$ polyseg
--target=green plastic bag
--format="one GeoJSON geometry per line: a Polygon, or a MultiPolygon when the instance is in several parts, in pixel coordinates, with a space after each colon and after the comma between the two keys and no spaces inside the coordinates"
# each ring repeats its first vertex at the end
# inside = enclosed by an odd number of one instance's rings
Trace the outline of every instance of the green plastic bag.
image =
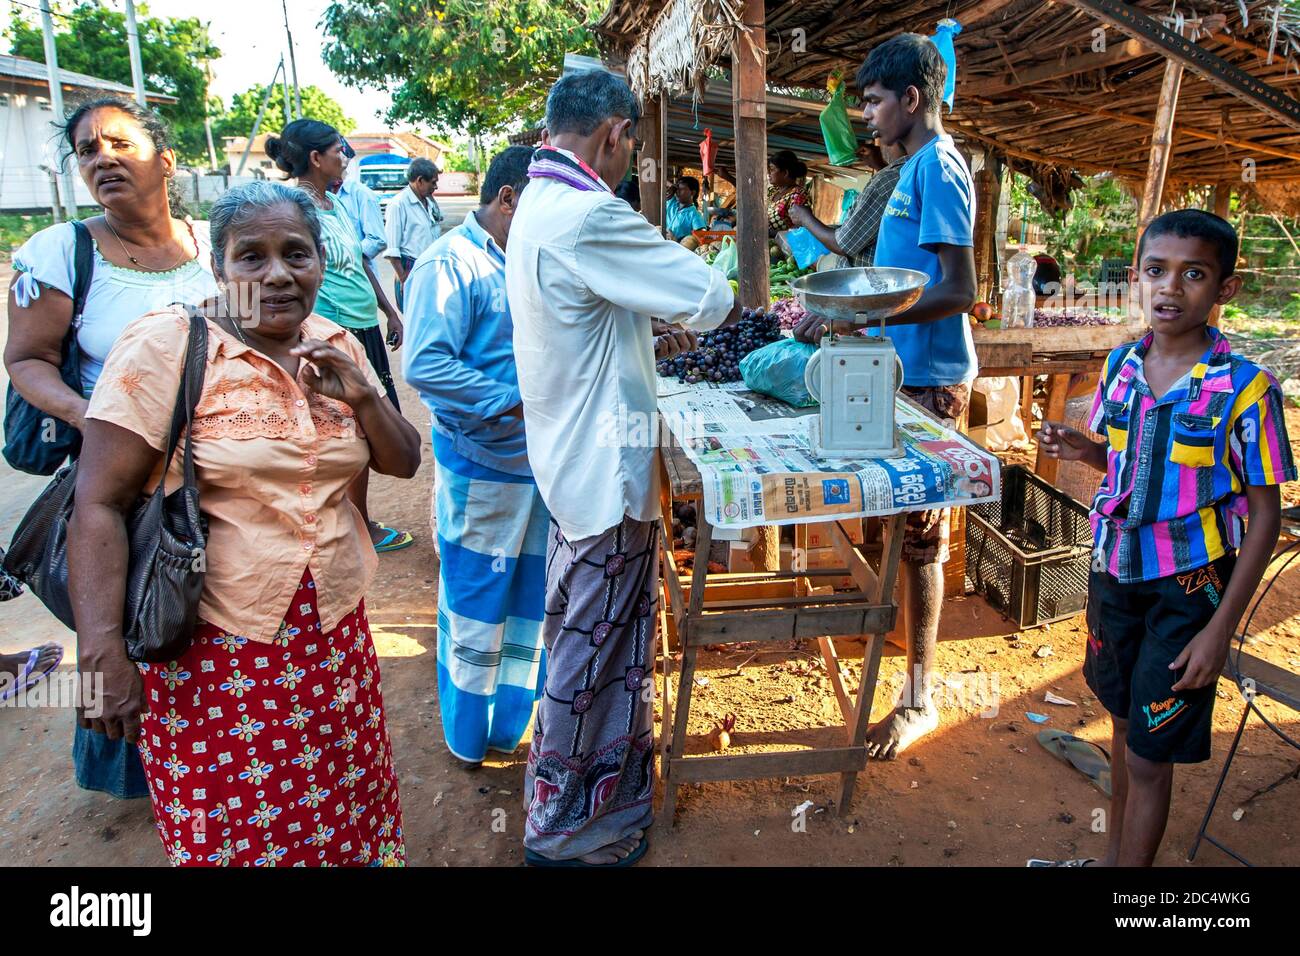
{"type": "Polygon", "coordinates": [[[711,267],[722,273],[726,279],[738,279],[738,249],[733,238],[728,236],[721,241],[721,248],[713,262],[711,267]]]}
{"type": "Polygon", "coordinates": [[[827,154],[830,163],[837,166],[851,166],[857,158],[857,139],[850,122],[846,106],[843,84],[831,79],[834,86],[828,105],[821,113],[820,122],[827,154]]]}

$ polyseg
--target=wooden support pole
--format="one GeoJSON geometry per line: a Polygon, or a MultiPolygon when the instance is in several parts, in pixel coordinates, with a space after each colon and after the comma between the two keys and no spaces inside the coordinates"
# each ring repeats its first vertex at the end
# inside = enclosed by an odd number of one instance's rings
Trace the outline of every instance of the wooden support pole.
{"type": "MultiPolygon", "coordinates": [[[[660,92],[659,97],[659,111],[660,121],[658,131],[658,152],[660,159],[660,168],[661,172],[658,187],[657,197],[658,207],[663,210],[669,195],[670,166],[668,144],[668,130],[670,119],[670,104],[668,92],[660,92]]],[[[664,215],[661,211],[661,222],[664,215]]]]}
{"type": "Polygon", "coordinates": [[[641,143],[637,172],[642,214],[653,226],[662,227],[664,218],[664,205],[660,200],[664,163],[660,142],[660,132],[665,121],[662,111],[662,99],[658,96],[648,95],[643,105],[643,114],[638,132],[641,143]]]}
{"type": "Polygon", "coordinates": [[[764,3],[760,0],[747,0],[743,14],[744,31],[737,35],[732,53],[732,85],[734,126],[736,134],[737,237],[740,299],[747,308],[765,307],[769,300],[768,225],[766,195],[767,145],[766,124],[766,43],[764,3]]]}
{"type": "Polygon", "coordinates": [[[1166,64],[1165,71],[1158,102],[1147,172],[1138,218],[1138,235],[1139,239],[1149,222],[1159,214],[1172,152],[1172,142],[1177,101],[1183,73],[1182,63],[1170,58],[1166,64]]]}
{"type": "MultiPolygon", "coordinates": [[[[1222,181],[1214,185],[1212,202],[1214,214],[1226,220],[1230,212],[1231,187],[1229,183],[1222,181]]],[[[1220,325],[1221,307],[1216,304],[1211,309],[1208,324],[1216,328],[1220,325]]]]}
{"type": "Polygon", "coordinates": [[[976,197],[976,219],[973,238],[977,280],[977,293],[980,301],[992,302],[996,259],[995,234],[999,210],[1001,165],[992,149],[985,149],[983,168],[975,175],[976,197]]]}

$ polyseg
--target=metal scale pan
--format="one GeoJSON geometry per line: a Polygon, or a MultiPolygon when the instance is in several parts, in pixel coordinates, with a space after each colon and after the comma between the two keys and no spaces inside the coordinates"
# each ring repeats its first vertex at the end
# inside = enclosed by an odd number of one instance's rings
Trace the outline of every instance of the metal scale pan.
{"type": "Polygon", "coordinates": [[[860,267],[809,274],[790,282],[791,291],[806,311],[832,321],[851,322],[859,326],[880,322],[880,336],[840,336],[828,330],[805,370],[805,382],[811,395],[820,403],[819,416],[812,424],[812,444],[819,455],[831,458],[881,458],[902,456],[903,450],[897,440],[894,421],[894,396],[904,377],[893,343],[883,334],[889,319],[911,307],[920,297],[929,279],[924,273],[907,269],[860,267]]]}

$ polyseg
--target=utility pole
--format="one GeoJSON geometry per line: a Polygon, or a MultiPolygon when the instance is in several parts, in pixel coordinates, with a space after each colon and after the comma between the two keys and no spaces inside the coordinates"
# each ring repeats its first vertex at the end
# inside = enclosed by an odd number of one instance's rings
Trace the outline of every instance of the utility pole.
{"type": "Polygon", "coordinates": [[[276,87],[280,74],[284,67],[283,56],[270,83],[267,87],[263,100],[237,169],[234,174],[237,176],[242,175],[245,165],[270,101],[272,93],[276,87]]]}
{"type": "Polygon", "coordinates": [[[130,61],[135,92],[135,97],[140,106],[147,107],[147,103],[142,64],[142,59],[135,11],[134,0],[125,0],[125,12],[130,61]]]}
{"type": "MultiPolygon", "coordinates": [[[[62,121],[65,115],[60,75],[58,65],[55,38],[49,0],[41,0],[40,7],[51,107],[56,121],[62,121]]],[[[54,160],[62,184],[63,204],[68,220],[75,220],[79,217],[75,192],[75,183],[66,161],[56,151],[54,160]]]]}
{"type": "Polygon", "coordinates": [[[282,0],[286,33],[288,44],[290,66],[292,71],[292,78],[294,90],[295,106],[295,119],[302,119],[303,115],[301,97],[296,66],[295,50],[289,25],[287,10],[287,0],[282,0]]]}
{"type": "Polygon", "coordinates": [[[217,159],[213,140],[210,110],[210,89],[212,79],[210,61],[205,61],[204,122],[207,148],[210,166],[213,172],[217,172],[217,159]]]}
{"type": "Polygon", "coordinates": [[[291,108],[289,92],[289,83],[288,72],[282,74],[284,126],[287,127],[291,121],[291,108]]]}

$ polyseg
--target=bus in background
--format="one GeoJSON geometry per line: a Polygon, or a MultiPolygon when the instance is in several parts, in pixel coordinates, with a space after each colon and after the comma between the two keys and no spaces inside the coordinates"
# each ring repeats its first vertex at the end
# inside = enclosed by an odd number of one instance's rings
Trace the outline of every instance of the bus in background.
{"type": "Polygon", "coordinates": [[[407,185],[407,171],[410,161],[409,157],[388,153],[361,156],[358,160],[361,182],[378,195],[381,207],[385,211],[390,200],[407,185]]]}

